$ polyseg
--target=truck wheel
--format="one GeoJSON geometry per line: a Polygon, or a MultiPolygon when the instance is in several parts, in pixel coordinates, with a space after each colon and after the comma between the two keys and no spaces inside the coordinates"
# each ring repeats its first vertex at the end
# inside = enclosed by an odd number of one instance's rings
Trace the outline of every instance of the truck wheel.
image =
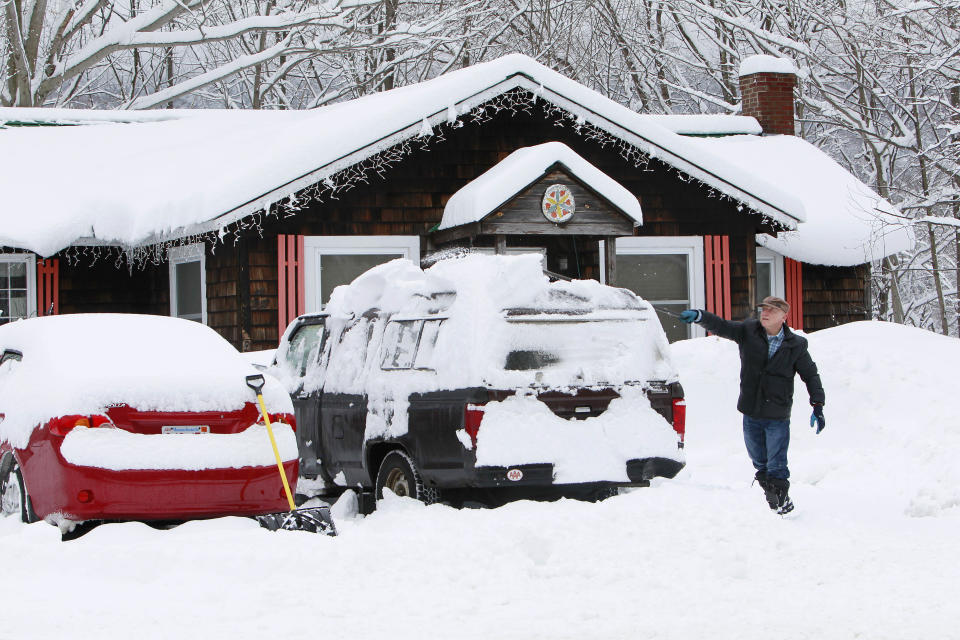
{"type": "Polygon", "coordinates": [[[416,464],[412,458],[401,450],[393,450],[386,455],[380,465],[376,481],[376,496],[378,500],[383,498],[383,489],[387,488],[395,494],[402,497],[411,497],[427,504],[433,504],[439,500],[439,492],[435,489],[425,487],[416,464]]]}
{"type": "Polygon", "coordinates": [[[18,515],[23,523],[34,523],[37,519],[30,505],[19,466],[14,458],[12,462],[6,461],[3,467],[2,476],[0,476],[0,515],[5,516],[18,515]]]}

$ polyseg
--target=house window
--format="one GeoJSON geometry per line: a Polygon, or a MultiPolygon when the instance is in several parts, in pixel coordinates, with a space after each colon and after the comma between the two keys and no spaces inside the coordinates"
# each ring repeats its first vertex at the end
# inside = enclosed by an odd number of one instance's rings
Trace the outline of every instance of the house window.
{"type": "Polygon", "coordinates": [[[756,301],[758,303],[768,296],[785,297],[783,256],[765,248],[760,247],[756,249],[757,278],[756,301]]]}
{"type": "MultiPolygon", "coordinates": [[[[619,237],[616,242],[617,279],[616,285],[631,290],[652,304],[658,312],[658,316],[670,342],[704,335],[703,330],[694,325],[688,325],[668,315],[664,311],[676,313],[689,308],[703,308],[705,303],[703,240],[701,236],[680,236],[676,237],[619,237]]],[[[606,282],[605,268],[601,260],[601,281],[606,282]]],[[[605,249],[601,240],[600,256],[605,249]]]]}
{"type": "Polygon", "coordinates": [[[31,254],[0,254],[0,324],[36,315],[36,269],[35,256],[31,254]]]}
{"type": "Polygon", "coordinates": [[[170,316],[196,321],[206,324],[207,320],[206,286],[205,277],[205,251],[203,242],[176,247],[171,247],[168,251],[168,256],[170,275],[170,316]]]}
{"type": "Polygon", "coordinates": [[[419,264],[420,252],[420,240],[418,236],[311,236],[304,239],[305,263],[305,312],[315,312],[321,310],[327,303],[334,288],[349,283],[370,268],[397,258],[408,258],[419,264]]]}

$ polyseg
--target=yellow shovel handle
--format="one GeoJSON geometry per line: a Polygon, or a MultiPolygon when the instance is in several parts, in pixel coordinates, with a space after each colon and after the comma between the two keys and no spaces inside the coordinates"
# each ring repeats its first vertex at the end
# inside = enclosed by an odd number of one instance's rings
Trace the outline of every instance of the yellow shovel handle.
{"type": "Polygon", "coordinates": [[[290,511],[294,511],[296,507],[287,479],[281,458],[277,446],[269,417],[264,402],[262,394],[258,393],[257,398],[265,423],[280,474],[286,496],[290,507],[290,511]]]}

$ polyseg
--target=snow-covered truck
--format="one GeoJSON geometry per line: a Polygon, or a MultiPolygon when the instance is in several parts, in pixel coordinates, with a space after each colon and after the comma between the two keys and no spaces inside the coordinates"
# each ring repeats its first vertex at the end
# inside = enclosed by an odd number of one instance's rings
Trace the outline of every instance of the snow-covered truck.
{"type": "Polygon", "coordinates": [[[285,384],[295,403],[302,476],[319,477],[330,494],[352,487],[368,498],[388,490],[428,502],[566,495],[596,500],[622,487],[645,486],[653,476],[673,477],[683,466],[685,404],[678,375],[669,358],[667,339],[651,305],[631,292],[590,281],[549,281],[538,255],[502,256],[472,254],[439,262],[425,270],[402,258],[373,268],[350,284],[335,289],[323,313],[301,316],[287,328],[270,372],[285,384]]]}

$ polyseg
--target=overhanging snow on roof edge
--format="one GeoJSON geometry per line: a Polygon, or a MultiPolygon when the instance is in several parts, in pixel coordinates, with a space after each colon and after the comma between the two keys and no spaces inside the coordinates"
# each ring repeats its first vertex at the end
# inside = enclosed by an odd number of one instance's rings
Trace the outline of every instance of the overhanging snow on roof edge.
{"type": "MultiPolygon", "coordinates": [[[[797,210],[792,214],[740,188],[709,170],[630,130],[555,91],[524,72],[518,70],[496,84],[452,104],[460,116],[498,96],[517,88],[525,89],[538,98],[552,103],[571,114],[582,117],[584,121],[636,147],[651,157],[659,159],[761,214],[765,215],[790,230],[795,230],[798,221],[803,222],[802,204],[794,203],[797,210]]],[[[187,227],[179,231],[147,238],[138,247],[179,239],[183,237],[214,232],[268,207],[402,142],[419,137],[425,119],[433,128],[448,121],[449,105],[445,105],[430,115],[368,145],[291,181],[212,220],[187,227]]],[[[665,134],[683,138],[664,128],[665,134]]]]}

